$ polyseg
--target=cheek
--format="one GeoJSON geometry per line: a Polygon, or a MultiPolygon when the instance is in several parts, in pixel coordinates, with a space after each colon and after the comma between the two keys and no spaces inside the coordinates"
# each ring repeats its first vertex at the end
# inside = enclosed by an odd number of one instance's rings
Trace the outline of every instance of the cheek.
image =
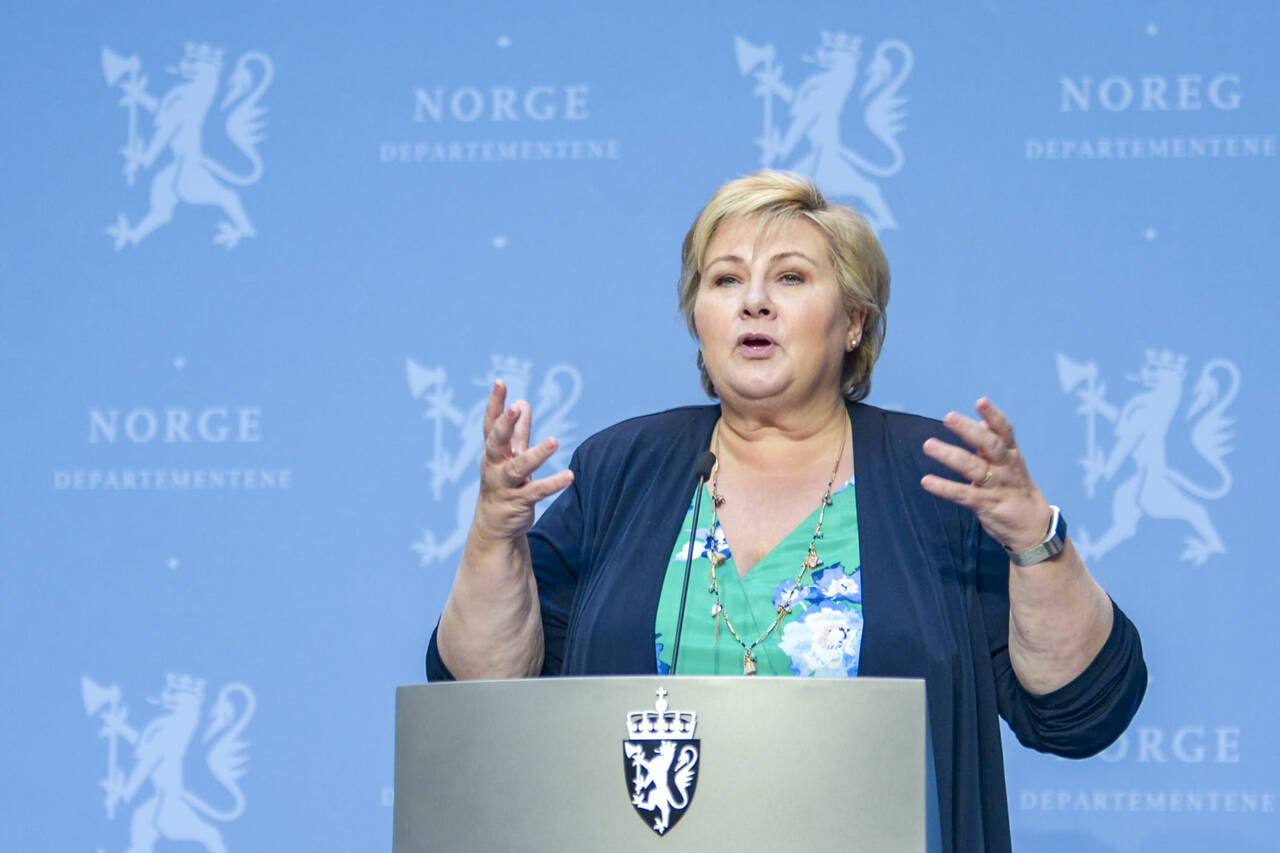
{"type": "Polygon", "coordinates": [[[827,342],[838,339],[843,340],[848,330],[848,317],[844,313],[831,310],[831,306],[824,304],[806,306],[808,310],[802,312],[804,318],[802,323],[806,336],[817,345],[825,346],[827,342]]]}
{"type": "Polygon", "coordinates": [[[720,316],[713,303],[699,297],[694,304],[692,316],[695,335],[701,341],[705,341],[709,335],[714,338],[723,325],[720,316]]]}

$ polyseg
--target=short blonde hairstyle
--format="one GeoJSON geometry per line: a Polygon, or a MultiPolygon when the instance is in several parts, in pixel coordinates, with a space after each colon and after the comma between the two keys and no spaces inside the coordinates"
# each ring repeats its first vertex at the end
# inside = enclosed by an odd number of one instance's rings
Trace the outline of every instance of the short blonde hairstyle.
{"type": "MultiPolygon", "coordinates": [[[[694,221],[683,243],[681,273],[678,287],[679,307],[691,334],[697,338],[693,309],[701,283],[706,249],[720,226],[731,218],[755,218],[764,229],[789,221],[800,220],[811,222],[824,234],[845,309],[866,311],[859,345],[844,356],[840,392],[852,402],[864,398],[870,390],[871,372],[883,346],[890,277],[887,262],[878,239],[866,220],[849,206],[830,204],[811,180],[791,172],[766,170],[730,181],[718,189],[694,221]]],[[[697,361],[704,390],[714,399],[717,394],[699,352],[697,361]]]]}

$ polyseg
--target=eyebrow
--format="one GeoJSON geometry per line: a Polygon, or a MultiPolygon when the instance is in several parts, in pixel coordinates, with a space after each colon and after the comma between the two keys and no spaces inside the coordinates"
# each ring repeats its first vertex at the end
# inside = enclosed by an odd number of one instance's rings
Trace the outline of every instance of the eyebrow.
{"type": "MultiPolygon", "coordinates": [[[[802,252],[796,251],[787,251],[773,255],[769,260],[773,262],[793,256],[801,258],[818,267],[818,263],[802,252]]],[[[721,261],[727,261],[741,263],[745,262],[743,258],[732,254],[719,256],[711,260],[706,263],[705,269],[721,261]]]]}

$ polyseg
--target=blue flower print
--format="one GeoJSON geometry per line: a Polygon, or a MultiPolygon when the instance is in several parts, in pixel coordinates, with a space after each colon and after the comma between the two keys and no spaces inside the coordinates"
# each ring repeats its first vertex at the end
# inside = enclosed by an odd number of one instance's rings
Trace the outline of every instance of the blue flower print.
{"type": "Polygon", "coordinates": [[[786,625],[779,648],[791,658],[791,669],[800,676],[837,677],[855,676],[858,670],[863,620],[860,611],[823,605],[808,610],[804,615],[786,625]]]}
{"type": "MultiPolygon", "coordinates": [[[[699,528],[695,530],[694,538],[695,546],[695,558],[705,556],[705,540],[709,531],[705,528],[699,528]]],[[[690,542],[685,540],[677,553],[672,558],[673,562],[683,562],[687,560],[690,548],[690,542]]]]}
{"type": "Polygon", "coordinates": [[[853,603],[861,603],[862,599],[860,569],[856,570],[851,574],[846,574],[842,565],[837,563],[819,573],[814,584],[822,599],[829,601],[845,601],[853,603]]]}
{"type": "Polygon", "coordinates": [[[659,633],[655,635],[655,650],[657,673],[661,675],[669,674],[670,669],[670,665],[662,660],[662,652],[665,644],[657,640],[663,635],[659,633]]]}
{"type": "Polygon", "coordinates": [[[790,578],[783,581],[775,588],[773,598],[773,605],[775,609],[779,607],[795,608],[804,598],[808,587],[797,588],[796,582],[790,578]]]}
{"type": "MultiPolygon", "coordinates": [[[[713,537],[707,528],[699,528],[695,531],[694,542],[694,559],[702,559],[708,557],[712,547],[727,559],[732,556],[723,532],[718,523],[713,537]]],[[[672,562],[682,562],[688,559],[690,543],[686,540],[672,558],[672,562]]]]}

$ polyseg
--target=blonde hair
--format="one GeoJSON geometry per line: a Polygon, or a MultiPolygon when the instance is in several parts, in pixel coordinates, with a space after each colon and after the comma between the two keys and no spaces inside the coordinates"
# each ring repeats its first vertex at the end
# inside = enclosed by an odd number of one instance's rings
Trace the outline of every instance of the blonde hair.
{"type": "MultiPolygon", "coordinates": [[[[824,234],[845,309],[865,311],[859,346],[844,355],[841,379],[841,394],[854,401],[864,398],[870,390],[871,372],[883,346],[890,277],[887,262],[876,235],[864,218],[849,206],[830,204],[812,181],[792,172],[765,170],[730,181],[718,189],[694,221],[683,243],[681,273],[678,288],[679,308],[693,337],[697,337],[693,314],[707,248],[719,227],[727,220],[735,218],[755,218],[763,229],[796,219],[810,222],[824,234]]],[[[717,394],[699,352],[697,360],[703,387],[713,399],[717,394]]]]}

